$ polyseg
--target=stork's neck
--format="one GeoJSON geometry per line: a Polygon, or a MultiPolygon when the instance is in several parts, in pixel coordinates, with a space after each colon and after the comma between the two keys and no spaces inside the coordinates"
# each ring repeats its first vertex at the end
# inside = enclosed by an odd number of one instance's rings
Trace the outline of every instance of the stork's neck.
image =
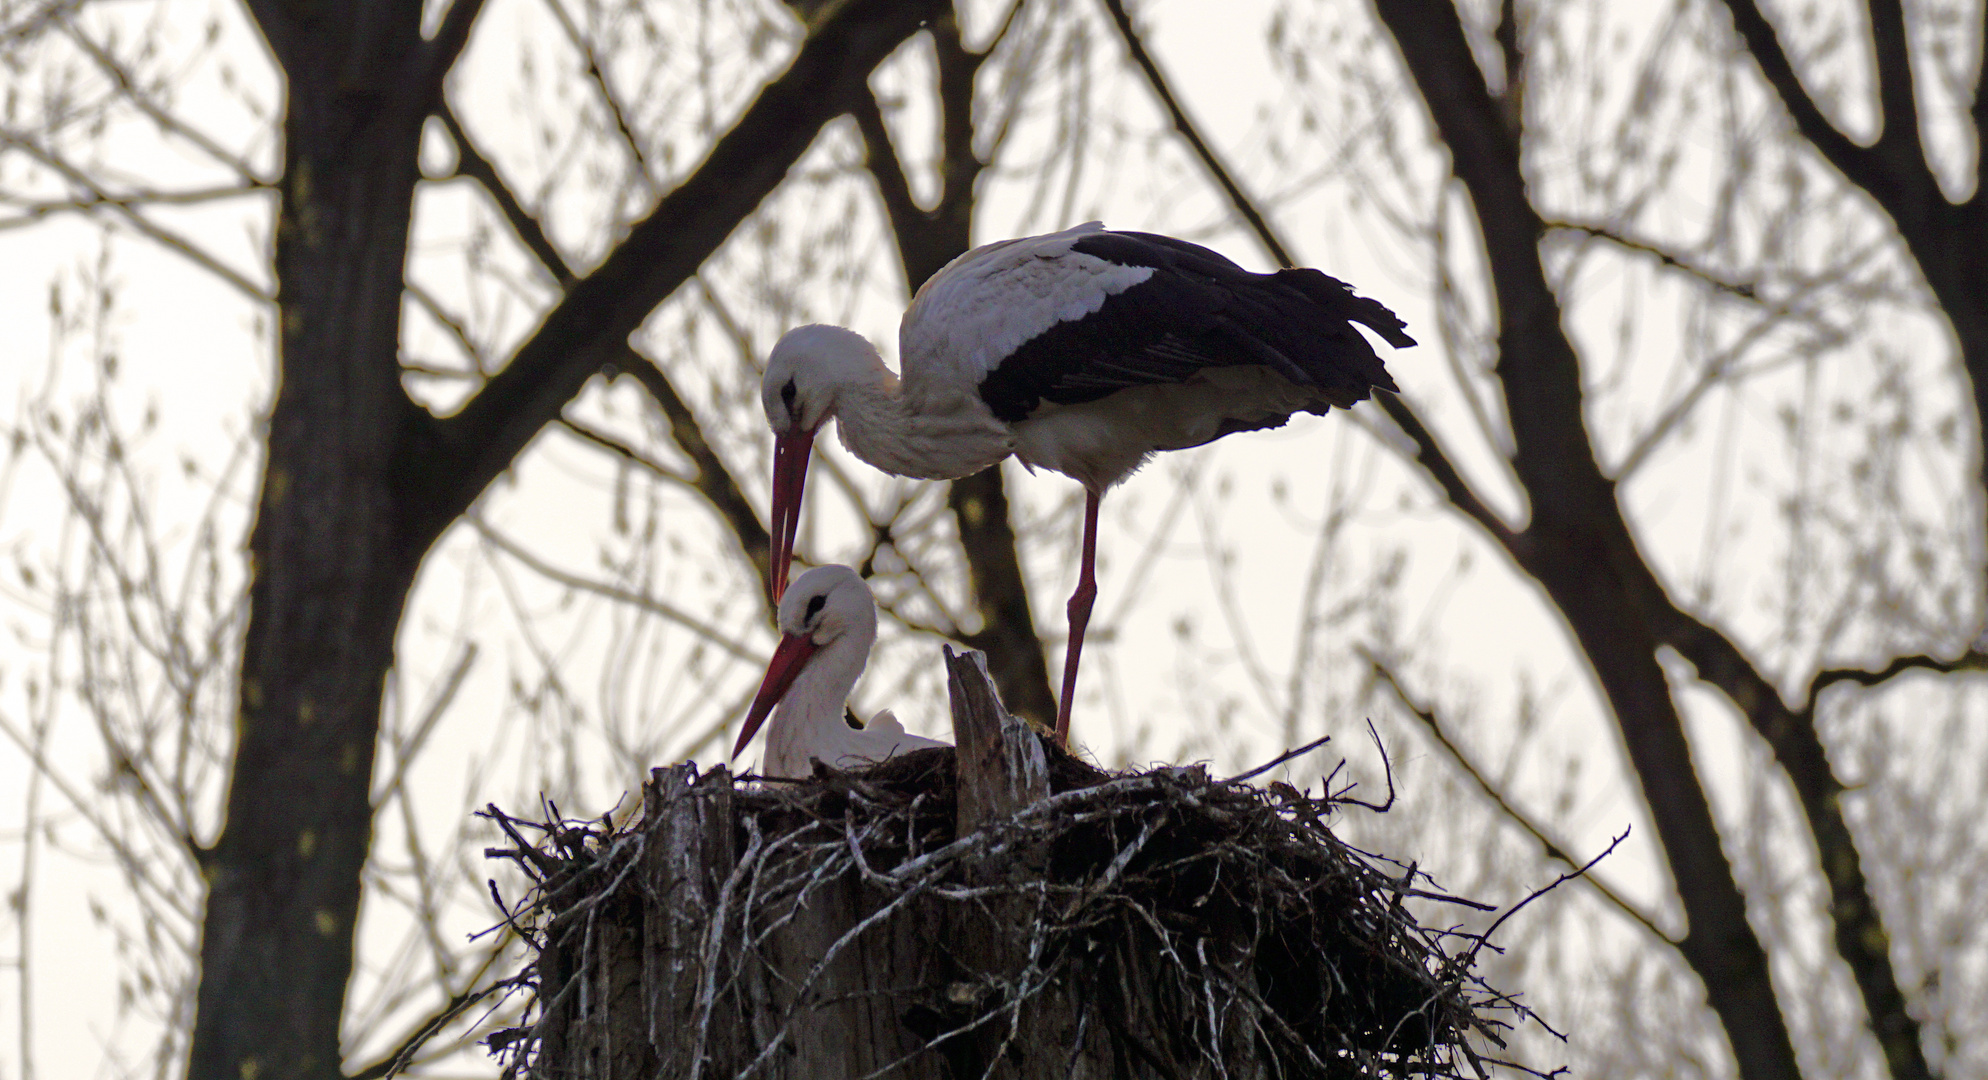
{"type": "Polygon", "coordinates": [[[926,479],[954,479],[976,473],[1008,455],[1014,447],[1006,425],[999,423],[975,391],[908,394],[896,374],[884,369],[880,378],[842,385],[836,397],[836,414],[841,441],[855,456],[890,474],[926,479]]]}
{"type": "Polygon", "coordinates": [[[766,757],[760,772],[772,776],[806,777],[811,774],[809,756],[823,757],[834,764],[842,733],[848,730],[844,715],[846,702],[865,666],[875,636],[849,632],[815,651],[774,710],[766,727],[766,757]]]}

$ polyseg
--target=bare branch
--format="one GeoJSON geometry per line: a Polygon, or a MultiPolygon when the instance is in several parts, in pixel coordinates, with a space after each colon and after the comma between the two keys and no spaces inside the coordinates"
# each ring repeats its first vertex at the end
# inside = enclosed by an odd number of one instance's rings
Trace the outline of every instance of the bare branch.
{"type": "MultiPolygon", "coordinates": [[[[32,769],[47,780],[69,805],[71,811],[87,823],[110,850],[116,863],[133,881],[151,892],[161,904],[189,925],[197,922],[197,913],[189,906],[193,901],[168,883],[159,879],[152,869],[157,863],[150,853],[133,847],[125,833],[106,816],[103,802],[89,786],[75,784],[65,778],[34,740],[14,725],[4,713],[0,713],[0,732],[20,750],[32,769]]],[[[189,838],[180,839],[181,849],[196,868],[205,864],[206,852],[189,838]]]]}
{"type": "Polygon", "coordinates": [[[1024,0],[1011,0],[1008,10],[995,32],[980,50],[981,56],[989,56],[1001,45],[1018,22],[1025,5],[1024,0]]]}
{"type": "Polygon", "coordinates": [[[770,535],[738,480],[708,442],[695,415],[659,365],[630,346],[619,371],[635,379],[642,386],[669,423],[673,441],[696,467],[696,474],[685,480],[716,509],[731,531],[742,554],[762,583],[761,596],[771,596],[770,535]]]}
{"type": "Polygon", "coordinates": [[[1810,681],[1803,713],[1812,713],[1822,692],[1833,686],[1846,683],[1866,687],[1876,687],[1908,672],[1919,671],[1948,674],[1988,671],[1988,653],[1976,648],[1970,648],[1954,660],[1944,660],[1924,655],[1900,656],[1876,671],[1861,669],[1826,669],[1816,674],[1810,681]]]}
{"type": "MultiPolygon", "coordinates": [[[[1888,952],[1890,936],[1871,896],[1860,853],[1846,821],[1839,796],[1844,789],[1831,768],[1814,723],[1815,695],[1832,682],[1862,682],[1869,686],[1897,672],[1821,674],[1811,685],[1810,703],[1798,712],[1787,707],[1776,689],[1724,634],[1668,604],[1651,613],[1659,636],[1695,667],[1699,678],[1721,690],[1767,743],[1791,782],[1817,848],[1821,871],[1828,883],[1836,949],[1852,972],[1895,1080],[1921,1080],[1932,1076],[1918,1042],[1920,1024],[1909,1012],[1888,952]]],[[[1972,670],[1973,650],[1954,664],[1957,670],[1972,670]]]]}
{"type": "Polygon", "coordinates": [[[687,478],[618,439],[579,423],[568,417],[562,416],[556,422],[559,427],[582,441],[629,463],[637,465],[657,478],[694,488],[687,478]]]}
{"type": "Polygon", "coordinates": [[[1872,149],[1884,160],[1897,188],[1923,193],[1929,188],[1937,193],[1937,184],[1925,159],[1919,126],[1907,31],[1901,0],[1866,0],[1876,62],[1875,70],[1884,127],[1872,149]]]}
{"type": "MultiPolygon", "coordinates": [[[[1738,361],[1756,344],[1791,320],[1802,319],[1819,323],[1824,319],[1808,301],[1848,275],[1849,269],[1872,257],[1891,242],[1885,237],[1843,260],[1828,272],[1801,284],[1793,294],[1770,305],[1728,345],[1703,361],[1698,378],[1654,419],[1607,472],[1618,485],[1631,477],[1716,385],[1779,365],[1761,365],[1741,370],[1738,361]]],[[[1820,343],[1843,340],[1845,332],[1825,323],[1816,334],[1820,343]]]]}
{"type": "Polygon", "coordinates": [[[419,752],[453,701],[477,660],[479,649],[473,640],[462,645],[424,708],[412,732],[395,744],[395,760],[393,772],[372,799],[375,806],[383,806],[400,795],[407,775],[419,752]]]}
{"type": "MultiPolygon", "coordinates": [[[[902,236],[915,230],[910,223],[923,214],[912,195],[904,166],[882,115],[880,104],[872,92],[860,96],[851,109],[866,147],[864,164],[874,180],[895,234],[902,236]]],[[[917,283],[907,281],[907,287],[915,289],[917,283]]]]}
{"type": "Polygon", "coordinates": [[[245,181],[256,187],[265,188],[273,186],[273,180],[259,175],[246,160],[223,147],[216,141],[158,105],[151,97],[141,91],[125,66],[65,15],[56,20],[61,30],[107,74],[123,96],[162,129],[184,139],[216,161],[231,169],[245,181]]]}
{"type": "Polygon", "coordinates": [[[1480,499],[1462,476],[1437,439],[1410,405],[1398,395],[1379,390],[1372,397],[1416,447],[1415,458],[1453,506],[1473,520],[1504,547],[1511,550],[1525,542],[1523,534],[1514,532],[1493,510],[1480,499]]]}
{"type": "Polygon", "coordinates": [[[231,268],[187,239],[148,220],[124,199],[106,192],[93,177],[36,143],[0,128],[0,144],[14,146],[61,175],[66,181],[88,193],[93,204],[109,208],[136,230],[162,246],[181,255],[249,297],[263,303],[273,303],[274,298],[240,272],[231,268]]]}
{"type": "MultiPolygon", "coordinates": [[[[420,1022],[403,1042],[374,1062],[360,1068],[349,1075],[349,1080],[381,1080],[401,1073],[413,1062],[415,1054],[446,1026],[472,1006],[510,985],[510,980],[500,980],[487,986],[454,995],[431,1015],[420,1022]]],[[[480,978],[487,973],[509,944],[516,939],[516,930],[508,925],[487,950],[484,962],[475,977],[480,978]]]]}
{"type": "Polygon", "coordinates": [[[1680,271],[1718,290],[1748,300],[1759,300],[1755,283],[1727,281],[1709,270],[1694,265],[1685,258],[1663,248],[1652,242],[1630,237],[1612,226],[1570,221],[1548,220],[1543,223],[1550,230],[1574,232],[1607,241],[1625,249],[1650,256],[1663,265],[1680,271]]]}
{"type": "Polygon", "coordinates": [[[1497,375],[1505,396],[1514,449],[1511,463],[1531,505],[1523,543],[1507,547],[1521,567],[1546,589],[1574,633],[1607,697],[1617,729],[1642,786],[1689,928],[1678,951],[1697,973],[1729,1039],[1741,1075],[1749,1080],[1793,1080],[1801,1071],[1761,945],[1696,771],[1678,707],[1656,655],[1658,643],[1647,607],[1667,602],[1623,518],[1615,489],[1599,471],[1586,427],[1581,366],[1539,248],[1546,229],[1530,199],[1517,137],[1504,124],[1456,10],[1449,0],[1377,0],[1376,6],[1470,197],[1499,311],[1497,375]]]}
{"type": "MultiPolygon", "coordinates": [[[[1567,851],[1567,846],[1553,838],[1547,831],[1509,801],[1462,749],[1451,740],[1433,710],[1417,702],[1404,688],[1395,672],[1377,657],[1363,648],[1359,651],[1374,676],[1384,683],[1399,705],[1417,719],[1453,762],[1510,822],[1532,837],[1547,857],[1577,870],[1582,866],[1567,851]]],[[[1583,877],[1611,907],[1643,928],[1655,939],[1675,948],[1681,945],[1681,941],[1664,932],[1650,916],[1594,875],[1588,874],[1583,877]]]]}
{"type": "Polygon", "coordinates": [[[1570,872],[1561,874],[1551,883],[1529,894],[1511,908],[1501,913],[1483,933],[1482,938],[1486,943],[1501,925],[1525,906],[1569,880],[1589,878],[1593,869],[1601,860],[1614,853],[1630,834],[1626,825],[1624,831],[1613,838],[1608,847],[1587,862],[1574,867],[1570,872]]]}
{"type": "Polygon", "coordinates": [[[528,551],[484,522],[479,514],[472,512],[464,515],[464,520],[494,547],[540,576],[563,586],[595,594],[659,616],[682,627],[731,656],[750,665],[763,667],[767,658],[740,645],[735,637],[667,602],[648,595],[590,579],[557,568],[528,551]]]}
{"type": "Polygon", "coordinates": [[[422,77],[429,87],[428,93],[439,101],[441,88],[448,72],[453,66],[467,43],[475,21],[483,7],[485,0],[453,0],[432,37],[424,45],[422,62],[426,69],[422,77]]]}
{"type": "Polygon", "coordinates": [[[569,41],[584,59],[587,78],[592,82],[609,114],[616,130],[633,159],[646,190],[654,190],[656,177],[619,97],[608,80],[593,44],[572,19],[560,0],[545,0],[545,5],[565,32],[569,41]]]}
{"type": "MultiPolygon", "coordinates": [[[[942,126],[938,167],[942,183],[937,202],[929,211],[914,205],[904,169],[873,96],[851,104],[866,143],[866,163],[877,182],[889,216],[907,288],[913,290],[970,246],[976,179],[985,166],[973,150],[973,79],[988,55],[965,50],[956,19],[950,14],[930,24],[937,67],[937,103],[942,126]]],[[[985,653],[1006,704],[1015,713],[1047,724],[1055,714],[1056,704],[1019,559],[1001,471],[997,465],[947,485],[947,504],[952,513],[968,575],[969,595],[982,624],[978,631],[950,636],[985,653]]]]}
{"type": "Polygon", "coordinates": [[[1800,134],[1850,180],[1868,191],[1884,185],[1885,168],[1875,152],[1852,142],[1826,118],[1802,86],[1774,30],[1753,0],[1724,0],[1750,53],[1790,114],[1800,134]]]}
{"type": "Polygon", "coordinates": [[[1525,59],[1525,43],[1521,41],[1519,17],[1515,0],[1501,0],[1499,18],[1494,31],[1494,38],[1499,46],[1503,64],[1502,88],[1498,98],[1507,128],[1516,137],[1522,136],[1524,120],[1525,59]]]}
{"type": "Polygon", "coordinates": [[[850,0],[817,23],[785,72],[768,84],[689,177],[663,198],[596,270],[573,285],[501,372],[455,416],[439,424],[441,445],[429,448],[420,480],[427,487],[417,502],[429,520],[410,528],[438,535],[598,371],[627,362],[629,337],[661,300],[687,279],[780,182],[826,122],[846,110],[867,90],[867,73],[932,14],[932,1],[850,0]]]}
{"type": "Polygon", "coordinates": [[[457,172],[478,182],[511,226],[515,234],[534,256],[539,264],[563,289],[571,286],[576,279],[566,261],[551,242],[540,222],[527,211],[510,188],[502,179],[493,163],[465,132],[453,108],[445,103],[435,114],[457,147],[457,172]]]}
{"type": "Polygon", "coordinates": [[[1185,140],[1227,195],[1233,208],[1249,225],[1259,240],[1280,266],[1289,267],[1297,265],[1290,252],[1274,233],[1251,199],[1202,137],[1169,86],[1157,64],[1145,48],[1121,0],[1102,0],[1130,54],[1170,117],[1175,131],[1185,140]]]}
{"type": "Polygon", "coordinates": [[[440,301],[424,288],[411,280],[406,280],[403,285],[407,295],[445,330],[455,342],[471,366],[471,371],[463,374],[484,375],[486,366],[480,350],[472,339],[465,323],[442,305],[440,301]]]}
{"type": "MultiPolygon", "coordinates": [[[[1988,135],[1988,77],[1982,77],[1978,74],[1970,114],[1978,146],[1988,144],[1984,137],[1988,135]]],[[[1988,199],[1982,199],[1981,191],[1988,185],[1981,182],[1983,177],[1988,175],[1988,155],[1983,155],[1977,151],[1976,175],[1977,179],[1976,192],[1971,202],[1978,206],[1988,205],[1988,199]]],[[[1988,42],[1988,7],[1984,7],[1973,37],[1977,41],[1988,42]]]]}
{"type": "MultiPolygon", "coordinates": [[[[16,202],[9,206],[15,213],[0,220],[0,231],[37,224],[49,217],[64,213],[88,213],[102,209],[134,210],[146,206],[177,206],[198,205],[252,195],[269,189],[255,185],[231,185],[222,187],[171,191],[145,191],[120,195],[106,194],[70,199],[16,202]]],[[[0,205],[8,201],[0,198],[0,205]]]]}

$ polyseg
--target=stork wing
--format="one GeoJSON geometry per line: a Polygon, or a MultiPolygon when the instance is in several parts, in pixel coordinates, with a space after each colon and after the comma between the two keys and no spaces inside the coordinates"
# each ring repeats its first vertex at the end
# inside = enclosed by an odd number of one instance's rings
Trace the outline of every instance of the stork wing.
{"type": "Polygon", "coordinates": [[[997,417],[1010,422],[1024,419],[1044,401],[1066,404],[1093,401],[1130,386],[1183,382],[1207,367],[1265,365],[1330,404],[1346,406],[1395,385],[1368,341],[1352,324],[1361,323],[1398,348],[1415,344],[1391,310],[1316,270],[1298,268],[1258,275],[1199,245],[1151,233],[1109,232],[1093,224],[1056,234],[981,248],[955,264],[962,276],[928,284],[931,319],[947,314],[962,320],[950,332],[915,326],[912,312],[906,318],[907,378],[911,377],[913,339],[922,336],[935,352],[951,353],[958,378],[979,377],[978,392],[997,417]]]}

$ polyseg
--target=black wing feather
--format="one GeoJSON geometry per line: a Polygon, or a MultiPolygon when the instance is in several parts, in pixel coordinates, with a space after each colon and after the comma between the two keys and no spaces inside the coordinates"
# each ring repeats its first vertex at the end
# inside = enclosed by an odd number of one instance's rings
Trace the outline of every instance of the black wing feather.
{"type": "Polygon", "coordinates": [[[1171,237],[1135,232],[1102,232],[1077,240],[1072,250],[1122,265],[1152,267],[1156,272],[1145,281],[1109,298],[1092,316],[1056,324],[1020,345],[980,385],[980,393],[996,416],[1011,423],[1025,418],[1045,400],[1066,405],[1092,401],[1133,386],[1183,382],[1207,367],[1267,365],[1297,384],[1316,387],[1324,401],[1345,407],[1367,397],[1373,388],[1397,389],[1369,342],[1351,324],[1360,322],[1397,348],[1415,345],[1398,317],[1377,301],[1355,295],[1348,285],[1313,269],[1288,269],[1265,275],[1248,271],[1209,249],[1171,237]]]}

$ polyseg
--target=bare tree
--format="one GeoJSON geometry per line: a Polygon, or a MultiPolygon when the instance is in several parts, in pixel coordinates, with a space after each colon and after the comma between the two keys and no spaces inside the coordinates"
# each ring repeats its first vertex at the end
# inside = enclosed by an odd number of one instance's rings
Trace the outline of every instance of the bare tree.
{"type": "MultiPolygon", "coordinates": [[[[17,929],[25,988],[32,932],[59,914],[25,900],[82,817],[137,907],[106,918],[135,947],[127,978],[165,1033],[149,1071],[380,1076],[474,1035],[505,965],[502,936],[460,940],[486,893],[471,826],[436,821],[502,788],[481,756],[462,766],[433,751],[462,713],[530,767],[505,795],[542,791],[590,813],[661,759],[718,752],[764,635],[763,425],[753,396],[756,363],[786,325],[818,318],[881,328],[919,282],[973,242],[1101,215],[1342,273],[1415,318],[1425,347],[1390,364],[1408,391],[1379,415],[1302,430],[1303,461],[1238,479],[1229,446],[1156,464],[1118,504],[1089,735],[1106,755],[1249,758],[1252,740],[1298,742],[1380,703],[1429,802],[1396,818],[1467,893],[1571,858],[1620,744],[1667,881],[1652,900],[1603,868],[1507,961],[1563,996],[1622,1072],[1964,1074],[1988,1052],[1965,1027],[1983,942],[1959,902],[1988,863],[1957,805],[1978,736],[1983,505],[1975,347],[1981,225],[1950,132],[1980,124],[1964,93],[1980,30],[1941,10],[1870,9],[1877,71],[1860,111],[1851,33],[1769,24],[1755,9],[1690,1],[1637,18],[1568,5],[1286,5],[1268,29],[1275,85],[1255,126],[1197,121],[1225,104],[1155,32],[1186,6],[848,3],[771,8],[459,0],[446,8],[371,4],[333,18],[282,3],[216,8],[204,38],[157,10],[46,2],[5,8],[0,39],[25,88],[9,97],[0,162],[0,235],[90,221],[106,255],[56,293],[49,377],[15,409],[0,511],[41,514],[19,476],[57,477],[65,540],[14,548],[17,653],[0,711],[27,778],[17,929]],[[125,386],[120,282],[126,251],[161,253],[234,297],[268,400],[172,490],[206,493],[201,513],[165,514],[157,436],[125,386]],[[593,563],[529,527],[560,515],[513,492],[600,485],[593,563]],[[1488,631],[1442,598],[1485,577],[1504,590],[1488,631]],[[1928,379],[1927,315],[1961,343],[1950,384],[1928,379]],[[1582,920],[1606,921],[1612,967],[1583,982],[1582,920]],[[1351,232],[1371,236],[1397,280],[1347,271],[1351,232]],[[1480,661],[1490,648],[1569,659],[1565,676],[1480,661]],[[1145,717],[1126,683],[1178,686],[1177,714],[1145,717]],[[82,715],[98,754],[86,768],[52,751],[82,715]],[[1175,668],[1112,643],[1112,631],[1169,640],[1175,668]],[[1206,591],[1168,600],[1182,558],[1205,562],[1206,591]],[[155,174],[138,144],[167,146],[199,167],[155,174]],[[1282,558],[1273,605],[1252,576],[1282,558]],[[1528,605],[1532,640],[1501,640],[1528,605]],[[1299,538],[1271,554],[1271,519],[1299,538]],[[1579,730],[1580,757],[1543,730],[1579,730]],[[1939,480],[1966,475],[1958,510],[1939,480]]],[[[1059,596],[1070,506],[995,469],[944,488],[877,479],[824,440],[805,551],[863,564],[892,618],[864,692],[937,702],[933,636],[983,649],[1011,707],[1043,719],[1053,708],[1036,593],[1059,596]]],[[[21,995],[22,1072],[47,1013],[21,995]]]]}

